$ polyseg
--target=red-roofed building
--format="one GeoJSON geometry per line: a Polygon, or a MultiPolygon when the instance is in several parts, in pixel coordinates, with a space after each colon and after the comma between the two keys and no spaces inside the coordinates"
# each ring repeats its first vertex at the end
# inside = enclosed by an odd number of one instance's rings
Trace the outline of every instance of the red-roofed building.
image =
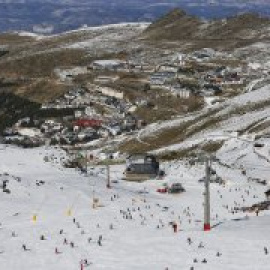
{"type": "Polygon", "coordinates": [[[94,128],[97,127],[101,127],[101,126],[103,122],[102,120],[92,119],[79,119],[75,121],[74,120],[73,125],[76,126],[85,128],[88,127],[94,128]]]}

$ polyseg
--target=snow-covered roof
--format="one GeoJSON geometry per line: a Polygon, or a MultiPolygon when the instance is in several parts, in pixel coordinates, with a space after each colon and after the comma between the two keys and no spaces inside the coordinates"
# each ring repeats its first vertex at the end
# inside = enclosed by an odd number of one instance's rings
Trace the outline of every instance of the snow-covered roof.
{"type": "Polygon", "coordinates": [[[124,63],[123,61],[117,59],[113,59],[111,60],[97,60],[93,62],[93,65],[106,66],[117,66],[124,63]]]}
{"type": "Polygon", "coordinates": [[[33,137],[37,136],[41,134],[40,130],[33,128],[21,128],[23,129],[19,129],[18,132],[20,135],[24,136],[33,137]]]}

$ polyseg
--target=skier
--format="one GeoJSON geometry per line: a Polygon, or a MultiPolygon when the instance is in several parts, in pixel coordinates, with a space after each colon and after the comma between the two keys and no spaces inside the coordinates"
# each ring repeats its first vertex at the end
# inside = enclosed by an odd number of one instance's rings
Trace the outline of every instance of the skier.
{"type": "Polygon", "coordinates": [[[264,248],[265,255],[269,255],[267,254],[269,253],[267,247],[264,247],[264,248]]]}
{"type": "Polygon", "coordinates": [[[172,225],[174,233],[177,233],[177,223],[174,222],[172,225]]]}
{"type": "Polygon", "coordinates": [[[199,248],[204,248],[204,246],[202,242],[201,241],[198,247],[199,248]]]}
{"type": "Polygon", "coordinates": [[[97,243],[98,243],[99,246],[102,246],[102,242],[101,244],[102,239],[102,235],[100,235],[97,243]]]}
{"type": "Polygon", "coordinates": [[[216,256],[219,257],[221,256],[221,253],[219,252],[217,252],[216,256]]]}
{"type": "Polygon", "coordinates": [[[258,207],[255,211],[257,217],[259,215],[259,211],[258,207]]]}
{"type": "Polygon", "coordinates": [[[25,244],[23,244],[22,247],[24,251],[29,251],[29,249],[27,249],[25,244]]]}

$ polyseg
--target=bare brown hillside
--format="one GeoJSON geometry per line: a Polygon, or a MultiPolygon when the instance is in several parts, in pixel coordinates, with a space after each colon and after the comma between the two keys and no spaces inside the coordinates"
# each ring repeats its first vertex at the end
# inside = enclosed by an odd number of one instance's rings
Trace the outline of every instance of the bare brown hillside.
{"type": "Polygon", "coordinates": [[[226,19],[220,20],[204,21],[196,17],[187,14],[181,10],[176,9],[152,24],[146,29],[142,35],[142,39],[150,43],[175,43],[188,45],[189,49],[194,49],[208,47],[219,49],[228,50],[250,45],[256,42],[268,40],[270,39],[270,19],[262,17],[258,15],[249,13],[240,15],[226,19]]]}

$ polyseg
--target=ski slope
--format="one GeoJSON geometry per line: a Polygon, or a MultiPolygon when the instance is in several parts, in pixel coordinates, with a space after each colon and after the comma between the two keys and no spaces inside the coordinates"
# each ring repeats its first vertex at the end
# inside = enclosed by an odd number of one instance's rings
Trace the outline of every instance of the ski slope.
{"type": "Polygon", "coordinates": [[[164,180],[154,180],[143,183],[131,183],[120,180],[124,167],[120,165],[111,167],[112,189],[106,189],[106,172],[103,167],[89,168],[87,177],[74,169],[63,168],[60,163],[66,159],[65,152],[56,148],[21,149],[13,146],[0,146],[0,186],[3,180],[9,180],[7,187],[12,192],[8,195],[0,190],[0,269],[21,270],[72,270],[81,269],[81,260],[87,259],[89,265],[82,265],[83,269],[113,269],[117,270],[164,269],[226,269],[265,270],[269,268],[270,255],[265,255],[264,247],[270,248],[270,218],[269,211],[261,212],[258,217],[253,213],[234,212],[234,207],[248,206],[264,200],[264,192],[266,187],[247,180],[254,171],[263,178],[267,176],[267,170],[263,173],[258,169],[260,164],[266,168],[268,164],[251,151],[250,146],[232,139],[217,153],[220,160],[227,164],[231,161],[231,167],[217,163],[212,166],[226,182],[226,186],[211,183],[211,223],[214,228],[209,232],[203,232],[203,184],[197,181],[204,176],[204,166],[200,164],[190,165],[185,160],[161,164],[167,174],[164,180]],[[178,195],[162,194],[155,192],[163,183],[181,182],[187,192],[178,195]],[[247,167],[247,175],[242,174],[240,164],[254,163],[254,168],[247,167]],[[93,208],[93,196],[99,199],[99,207],[93,208]],[[178,232],[174,233],[170,222],[177,222],[178,232]],[[28,251],[23,250],[22,245],[25,245],[28,251]],[[102,236],[100,246],[97,241],[102,236]],[[192,244],[187,242],[190,237],[192,244]],[[74,242],[74,248],[69,244],[74,242]],[[39,239],[43,235],[45,240],[39,239]],[[59,253],[55,254],[55,248],[59,253]]]}

